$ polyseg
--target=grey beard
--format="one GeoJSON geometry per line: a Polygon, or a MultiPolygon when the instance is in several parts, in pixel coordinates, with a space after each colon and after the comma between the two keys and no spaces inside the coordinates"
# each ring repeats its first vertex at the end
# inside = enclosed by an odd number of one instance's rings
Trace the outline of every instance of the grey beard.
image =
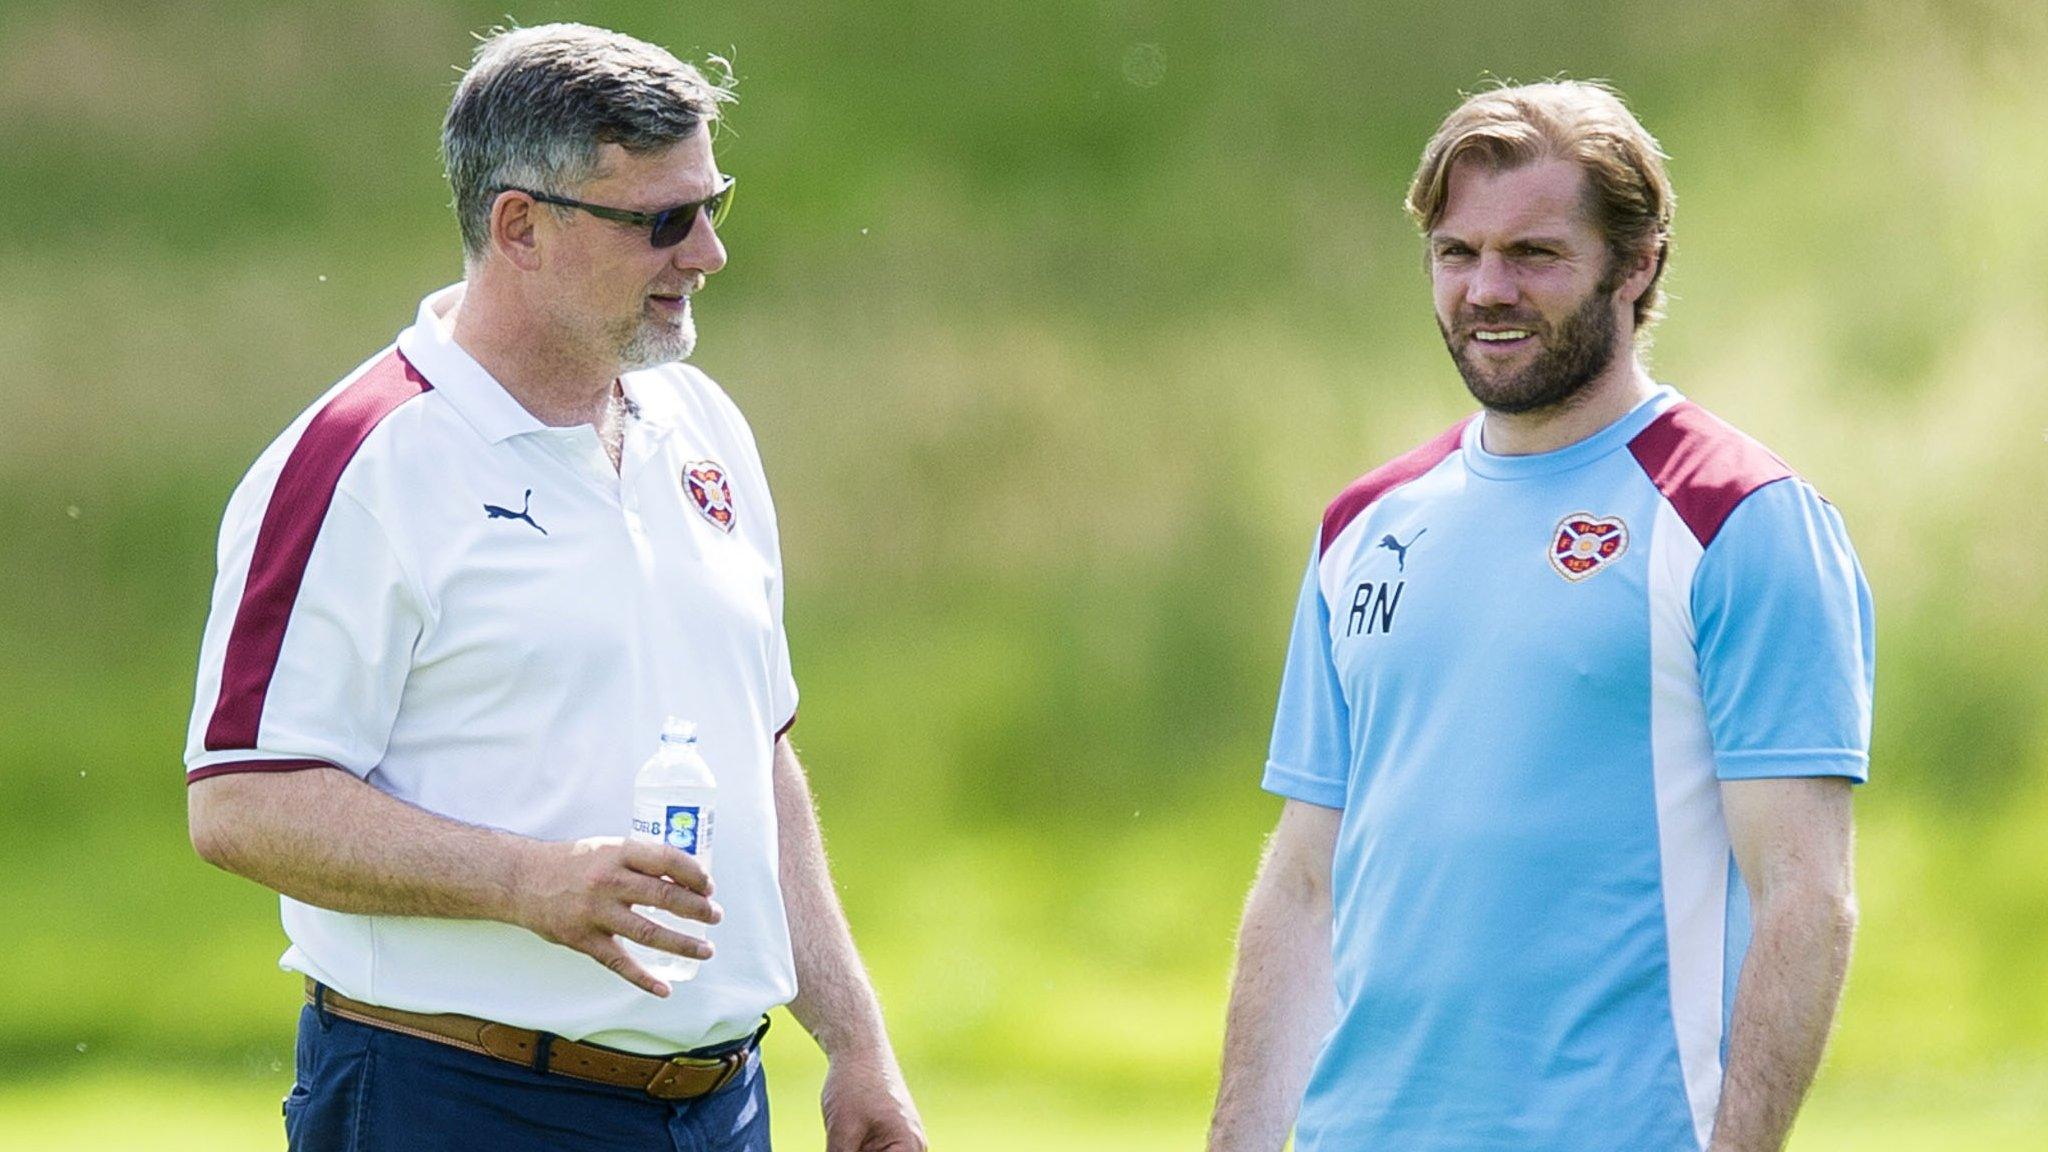
{"type": "Polygon", "coordinates": [[[693,312],[686,310],[677,327],[657,327],[643,322],[636,325],[633,333],[620,344],[618,352],[623,371],[640,371],[676,361],[687,360],[694,350],[696,335],[693,312]]]}

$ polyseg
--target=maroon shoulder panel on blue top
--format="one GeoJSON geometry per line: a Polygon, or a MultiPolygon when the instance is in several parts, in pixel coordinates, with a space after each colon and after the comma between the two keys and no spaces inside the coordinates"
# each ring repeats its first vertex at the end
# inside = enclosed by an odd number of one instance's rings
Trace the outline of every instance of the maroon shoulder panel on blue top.
{"type": "Polygon", "coordinates": [[[1473,417],[1468,416],[1424,444],[1372,470],[1349,485],[1327,508],[1323,519],[1319,551],[1326,550],[1334,539],[1364,510],[1390,490],[1425,474],[1458,449],[1464,430],[1473,417]]]}
{"type": "Polygon", "coordinates": [[[1710,544],[1731,513],[1749,495],[1765,485],[1797,475],[1790,466],[1764,446],[1690,401],[1682,401],[1659,416],[1630,442],[1631,453],[1703,547],[1710,544]]]}

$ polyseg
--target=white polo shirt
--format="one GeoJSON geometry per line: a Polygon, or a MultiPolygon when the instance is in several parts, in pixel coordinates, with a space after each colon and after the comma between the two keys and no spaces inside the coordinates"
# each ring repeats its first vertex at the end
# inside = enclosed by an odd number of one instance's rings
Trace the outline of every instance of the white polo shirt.
{"type": "Polygon", "coordinates": [[[718,785],[717,893],[726,918],[708,931],[718,953],[665,1001],[638,990],[584,956],[501,922],[342,914],[283,897],[281,917],[292,944],[280,962],[357,999],[405,1010],[460,1013],[648,1053],[737,1039],[796,990],[778,875],[771,750],[797,708],[783,627],[780,557],[774,510],[750,429],[730,399],[700,371],[678,363],[621,378],[630,405],[620,470],[614,471],[592,427],[551,428],[537,421],[452,339],[442,319],[460,298],[461,284],[423,300],[416,323],[304,413],[258,458],[225,513],[186,755],[188,782],[223,773],[336,766],[405,801],[452,819],[554,841],[628,832],[633,778],[669,714],[695,721],[718,785]]]}

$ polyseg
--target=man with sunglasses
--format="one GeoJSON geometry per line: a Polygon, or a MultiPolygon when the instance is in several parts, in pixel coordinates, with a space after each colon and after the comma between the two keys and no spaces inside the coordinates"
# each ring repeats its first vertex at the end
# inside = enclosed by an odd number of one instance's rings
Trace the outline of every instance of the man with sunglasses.
{"type": "Polygon", "coordinates": [[[922,1150],[926,1143],[827,873],[807,783],[786,737],[797,708],[785,637],[776,517],[750,430],[727,396],[683,360],[696,342],[690,299],[727,260],[719,232],[735,183],[716,166],[710,131],[728,91],[657,47],[600,29],[558,24],[492,35],[456,90],[442,139],[465,255],[465,281],[426,298],[412,327],[313,405],[258,459],[227,507],[186,757],[192,841],[203,858],[279,891],[290,945],[282,965],[305,976],[295,1083],[283,1109],[292,1149],[768,1149],[767,1096],[755,1048],[769,1010],[785,1003],[829,1057],[823,1107],[830,1150],[922,1150]],[[691,855],[662,843],[626,841],[635,772],[670,714],[693,721],[717,780],[715,879],[691,855]],[[694,978],[663,981],[643,964],[655,952],[701,959],[694,978]],[[652,908],[706,924],[704,940],[657,925],[652,908]]]}

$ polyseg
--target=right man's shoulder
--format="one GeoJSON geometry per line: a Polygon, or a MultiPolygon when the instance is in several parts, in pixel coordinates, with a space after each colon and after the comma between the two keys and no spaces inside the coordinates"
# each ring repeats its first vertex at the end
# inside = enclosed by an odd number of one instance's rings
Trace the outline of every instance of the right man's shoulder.
{"type": "Polygon", "coordinates": [[[1791,466],[1767,447],[1691,401],[1682,401],[1668,408],[1630,441],[1630,451],[1643,470],[1704,549],[1712,544],[1735,510],[1757,492],[1782,480],[1799,478],[1791,466]]]}
{"type": "Polygon", "coordinates": [[[1465,429],[1473,417],[1467,416],[1424,443],[1378,466],[1352,482],[1327,506],[1323,518],[1319,550],[1325,549],[1354,521],[1372,505],[1392,490],[1427,473],[1458,449],[1465,429]]]}

